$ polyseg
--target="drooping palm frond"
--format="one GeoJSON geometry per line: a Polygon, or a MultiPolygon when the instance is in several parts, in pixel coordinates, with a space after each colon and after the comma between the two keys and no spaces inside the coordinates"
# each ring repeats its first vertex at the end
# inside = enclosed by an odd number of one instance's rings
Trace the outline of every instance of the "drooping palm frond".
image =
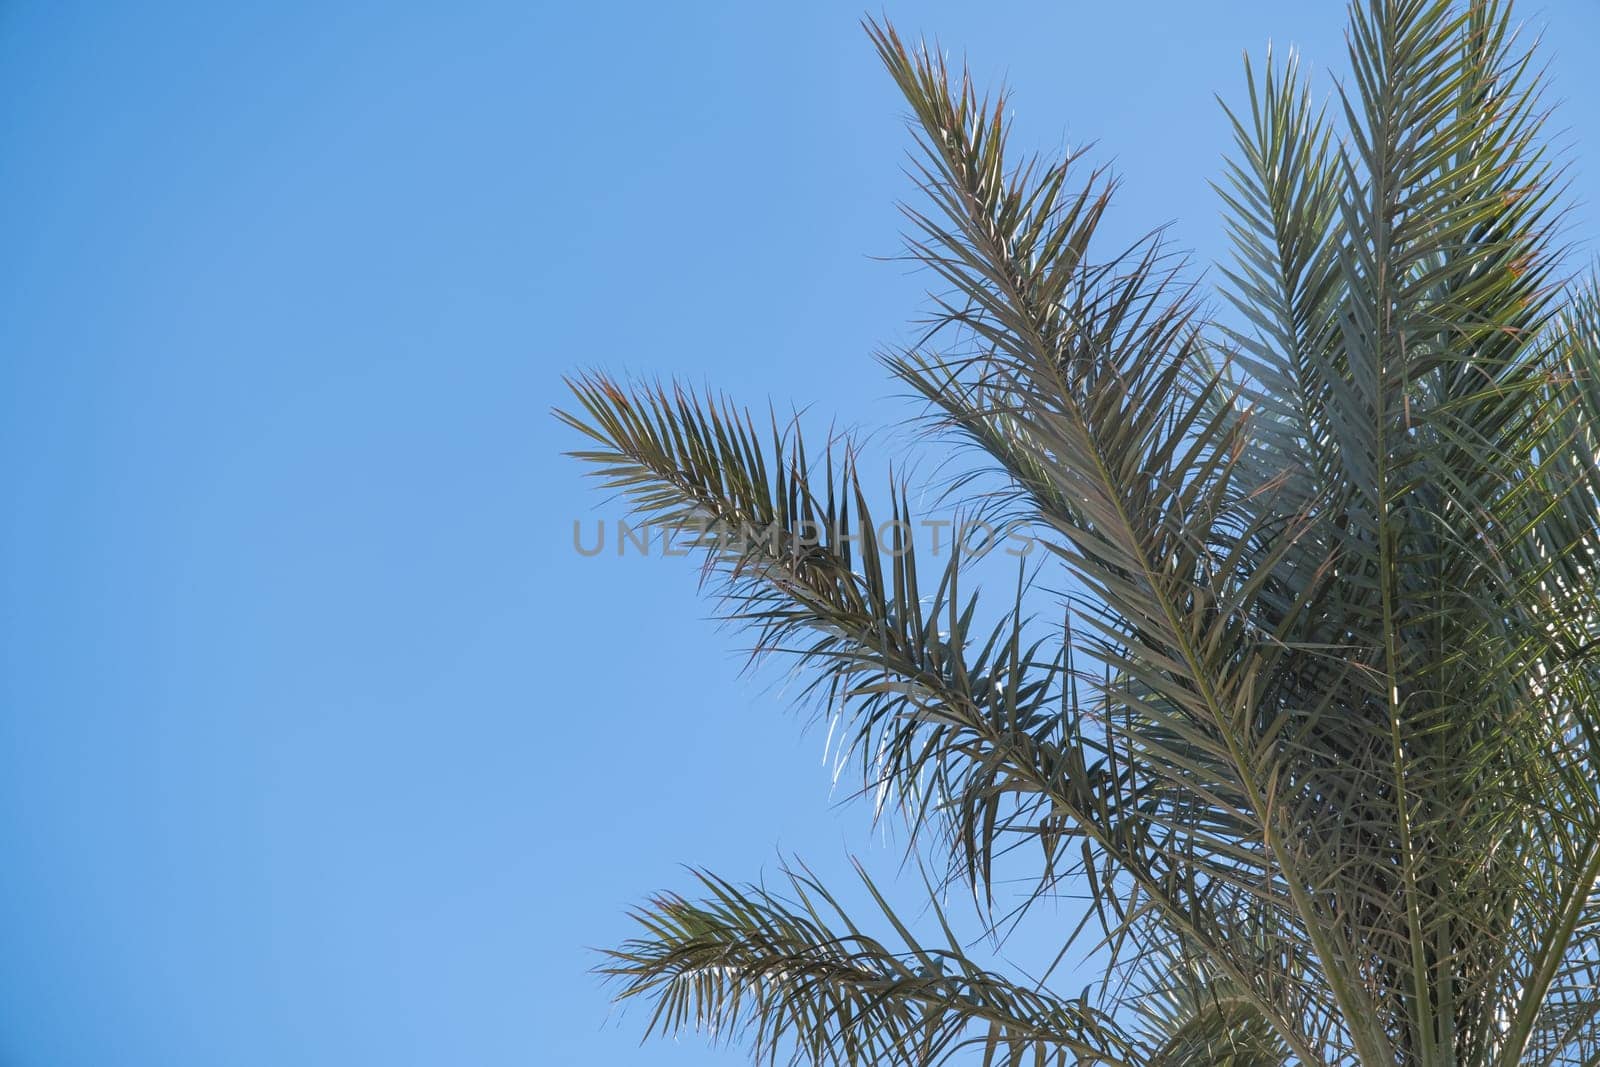
{"type": "Polygon", "coordinates": [[[798,430],[786,435],[774,420],[763,438],[749,414],[678,389],[630,389],[597,375],[573,384],[585,416],[563,416],[594,439],[596,447],[574,454],[595,464],[605,486],[627,493],[639,521],[691,529],[698,537],[729,617],[755,631],[755,654],[790,653],[813,670],[811,689],[829,709],[845,705],[852,713],[845,742],[861,764],[869,790],[894,793],[911,811],[912,824],[945,819],[969,871],[987,871],[1005,827],[1016,822],[1035,832],[1057,803],[1093,806],[1100,772],[1085,755],[1070,706],[1063,710],[1064,648],[1025,635],[1025,581],[996,623],[984,624],[976,596],[961,591],[963,552],[955,533],[930,585],[920,578],[915,518],[905,493],[893,493],[889,520],[877,523],[848,444],[816,463],[798,430]]]}
{"type": "Polygon", "coordinates": [[[634,914],[644,935],[609,952],[602,973],[623,983],[619,1000],[648,996],[655,1004],[649,1029],[670,1033],[692,1027],[720,1037],[743,1038],[758,1059],[778,1060],[788,1048],[791,1061],[824,1064],[899,1064],[932,1067],[970,1053],[995,1067],[1082,1063],[1129,1067],[1137,1053],[1115,1022],[1082,1001],[1068,1001],[1012,982],[973,964],[946,925],[946,942],[936,947],[920,944],[869,880],[865,884],[901,943],[894,949],[865,933],[821,884],[805,872],[785,871],[789,899],[761,887],[739,887],[705,873],[697,875],[707,896],[695,902],[675,895],[660,896],[634,914]]]}
{"type": "Polygon", "coordinates": [[[971,444],[988,460],[1006,510],[1050,551],[1072,626],[1029,613],[1043,594],[1026,575],[992,622],[978,609],[958,552],[920,577],[908,492],[891,482],[886,524],[877,524],[848,443],[810,456],[796,431],[765,427],[724,401],[592,376],[574,382],[585,460],[650,523],[717,528],[703,546],[729,616],[752,627],[758,653],[789,652],[842,717],[868,789],[894,796],[912,827],[941,826],[955,868],[988,898],[997,856],[1019,840],[1042,844],[1043,869],[1028,898],[1054,894],[1065,876],[1088,880],[1117,975],[1108,1012],[1141,1013],[1152,1030],[1125,1038],[1108,1019],[1020,989],[961,961],[956,985],[896,968],[932,960],[901,927],[907,948],[889,953],[847,924],[848,953],[810,902],[832,898],[798,883],[799,907],[711,879],[704,904],[665,898],[640,915],[652,932],[618,957],[632,993],[654,997],[673,1024],[749,1025],[760,1050],[848,1063],[953,1055],[981,1020],[1037,1055],[1133,1064],[1335,1062],[1463,1067],[1593,1063],[1600,1054],[1600,594],[1600,299],[1559,282],[1559,173],[1544,151],[1539,79],[1506,1],[1358,0],[1351,5],[1350,78],[1321,109],[1293,60],[1248,70],[1249,107],[1232,114],[1238,152],[1220,187],[1237,256],[1224,275],[1229,317],[1209,316],[1159,237],[1107,252],[1098,236],[1115,183],[1077,157],[1017,159],[1004,94],[986,99],[966,72],[874,23],[868,33],[910,108],[920,205],[908,207],[908,255],[940,280],[924,342],[886,357],[890,372],[928,402],[931,432],[971,444]]]}
{"type": "Polygon", "coordinates": [[[1132,1006],[1138,1021],[1138,1039],[1149,1051],[1146,1062],[1156,1067],[1283,1067],[1290,1059],[1289,1051],[1248,997],[1242,996],[1231,984],[1208,967],[1205,956],[1188,950],[1179,939],[1151,945],[1139,967],[1139,980],[1132,1006]]]}

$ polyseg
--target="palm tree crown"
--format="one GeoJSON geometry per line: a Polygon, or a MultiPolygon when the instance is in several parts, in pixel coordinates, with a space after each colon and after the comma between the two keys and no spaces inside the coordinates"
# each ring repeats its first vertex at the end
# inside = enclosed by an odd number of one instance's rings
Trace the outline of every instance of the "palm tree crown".
{"type": "Polygon", "coordinates": [[[907,207],[909,255],[937,276],[934,331],[883,362],[928,405],[928,436],[974,446],[986,469],[950,490],[1025,525],[1047,557],[987,616],[963,582],[968,555],[918,565],[908,487],[868,491],[848,440],[811,451],[795,429],[684,389],[582,375],[566,420],[588,438],[581,457],[649,523],[715,525],[704,546],[728,616],[752,627],[757,650],[792,655],[843,720],[867,785],[882,792],[987,901],[998,856],[1024,841],[1041,857],[1035,896],[1087,883],[1111,961],[1095,995],[1056,993],[976,966],[952,936],[924,944],[878,898],[892,942],[869,936],[803,868],[781,893],[706,876],[701,899],[661,896],[638,909],[639,936],[608,954],[620,994],[654,1002],[653,1028],[740,1035],[757,1055],[821,1064],[1092,1063],[1116,1067],[1223,1062],[1500,1067],[1600,1062],[1600,580],[1600,472],[1591,420],[1600,405],[1600,300],[1560,276],[1558,171],[1546,156],[1537,72],[1504,0],[1354,0],[1348,76],[1319,107],[1292,60],[1252,70],[1221,194],[1236,254],[1214,314],[1157,237],[1110,252],[1096,236],[1115,183],[1079,159],[1019,158],[1009,151],[1007,104],[884,24],[868,24],[872,41],[911,108],[920,203],[907,207]],[[1029,610],[1053,595],[1053,623],[1029,610]]]}

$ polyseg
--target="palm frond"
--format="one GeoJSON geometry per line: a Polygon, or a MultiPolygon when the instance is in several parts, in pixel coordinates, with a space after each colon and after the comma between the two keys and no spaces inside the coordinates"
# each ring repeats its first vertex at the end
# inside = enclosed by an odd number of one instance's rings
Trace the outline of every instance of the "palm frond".
{"type": "Polygon", "coordinates": [[[776,1062],[788,1047],[791,1062],[849,1065],[904,1064],[910,1067],[934,1067],[971,1053],[994,1067],[1082,1064],[1129,1067],[1135,1050],[1113,1021],[1083,1002],[1059,999],[975,966],[941,919],[948,941],[934,947],[919,942],[868,880],[867,886],[899,943],[893,947],[865,933],[821,884],[807,872],[785,871],[788,899],[759,886],[740,887],[704,872],[696,872],[706,896],[696,901],[664,894],[633,914],[644,935],[609,952],[601,972],[623,984],[618,999],[647,998],[655,1002],[648,1032],[674,1033],[691,1027],[721,1038],[741,1037],[759,1059],[776,1062]]]}

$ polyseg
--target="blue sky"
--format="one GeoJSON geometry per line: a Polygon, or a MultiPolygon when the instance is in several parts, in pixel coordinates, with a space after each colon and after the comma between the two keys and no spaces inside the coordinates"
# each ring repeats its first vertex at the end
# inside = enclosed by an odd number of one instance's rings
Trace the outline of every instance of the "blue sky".
{"type": "MultiPolygon", "coordinates": [[[[0,1061],[8,1065],[717,1064],[744,1061],[694,1042],[637,1044],[640,1016],[609,1013],[587,949],[625,935],[624,907],[655,888],[688,888],[680,862],[753,879],[793,852],[838,879],[854,853],[892,884],[900,853],[831,792],[822,741],[768,678],[740,678],[739,641],[709,622],[688,562],[574,554],[573,519],[612,516],[559,451],[576,443],[549,415],[563,371],[592,365],[713,383],[754,404],[809,407],[821,424],[892,426],[909,414],[869,354],[906,336],[922,284],[893,263],[906,136],[850,4],[345,4],[76,6],[15,1],[0,10],[0,720],[0,1061]]],[[[986,75],[1010,77],[1024,133],[1042,148],[1094,140],[1127,178],[1115,224],[1131,235],[1161,222],[1204,263],[1224,253],[1211,179],[1227,136],[1213,93],[1239,98],[1241,50],[1295,41],[1316,69],[1342,61],[1340,4],[996,1],[891,4],[902,28],[936,33],[986,75]]],[[[1600,89],[1580,43],[1600,39],[1600,14],[1588,0],[1553,0],[1523,13],[1549,26],[1559,140],[1574,147],[1572,237],[1593,255],[1600,89]]]]}

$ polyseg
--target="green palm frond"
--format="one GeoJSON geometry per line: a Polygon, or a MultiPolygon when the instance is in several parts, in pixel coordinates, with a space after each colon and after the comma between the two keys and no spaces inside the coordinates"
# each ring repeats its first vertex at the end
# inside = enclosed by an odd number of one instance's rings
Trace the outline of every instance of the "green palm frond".
{"type": "Polygon", "coordinates": [[[1138,1039],[1151,1051],[1146,1062],[1156,1067],[1284,1067],[1291,1054],[1250,1000],[1208,967],[1204,955],[1190,952],[1179,939],[1151,946],[1141,966],[1137,997],[1132,1002],[1138,1021],[1138,1039]]]}
{"type": "Polygon", "coordinates": [[[789,1046],[792,1061],[822,1064],[900,1064],[933,1067],[971,1052],[993,1067],[1082,1063],[1128,1067],[1136,1051],[1114,1022],[1083,1001],[1062,1000],[975,966],[945,925],[946,943],[934,947],[919,943],[869,880],[865,884],[900,943],[894,948],[865,933],[822,885],[806,872],[785,871],[788,899],[759,886],[739,887],[703,872],[697,875],[707,896],[694,902],[676,895],[660,896],[633,914],[644,935],[609,952],[601,972],[621,982],[620,1001],[643,996],[655,1001],[649,1030],[674,1033],[687,1027],[745,1041],[758,1059],[777,1061],[789,1046]]]}
{"type": "Polygon", "coordinates": [[[852,716],[845,742],[860,762],[869,791],[890,791],[912,811],[911,825],[945,819],[970,873],[986,873],[1009,825],[1020,825],[1036,836],[1057,801],[1092,806],[1097,773],[1069,708],[1063,713],[1064,649],[1025,636],[1026,581],[996,623],[984,624],[976,596],[962,593],[962,550],[955,539],[927,585],[920,576],[913,511],[905,494],[891,486],[890,518],[877,523],[848,445],[814,464],[797,429],[787,436],[775,421],[759,436],[751,416],[724,403],[662,388],[632,390],[599,376],[573,383],[585,417],[563,416],[590,435],[599,447],[575,454],[593,463],[607,487],[625,492],[642,522],[691,525],[698,533],[728,616],[755,631],[755,654],[789,653],[813,671],[810,688],[829,709],[845,704],[852,716]]]}

